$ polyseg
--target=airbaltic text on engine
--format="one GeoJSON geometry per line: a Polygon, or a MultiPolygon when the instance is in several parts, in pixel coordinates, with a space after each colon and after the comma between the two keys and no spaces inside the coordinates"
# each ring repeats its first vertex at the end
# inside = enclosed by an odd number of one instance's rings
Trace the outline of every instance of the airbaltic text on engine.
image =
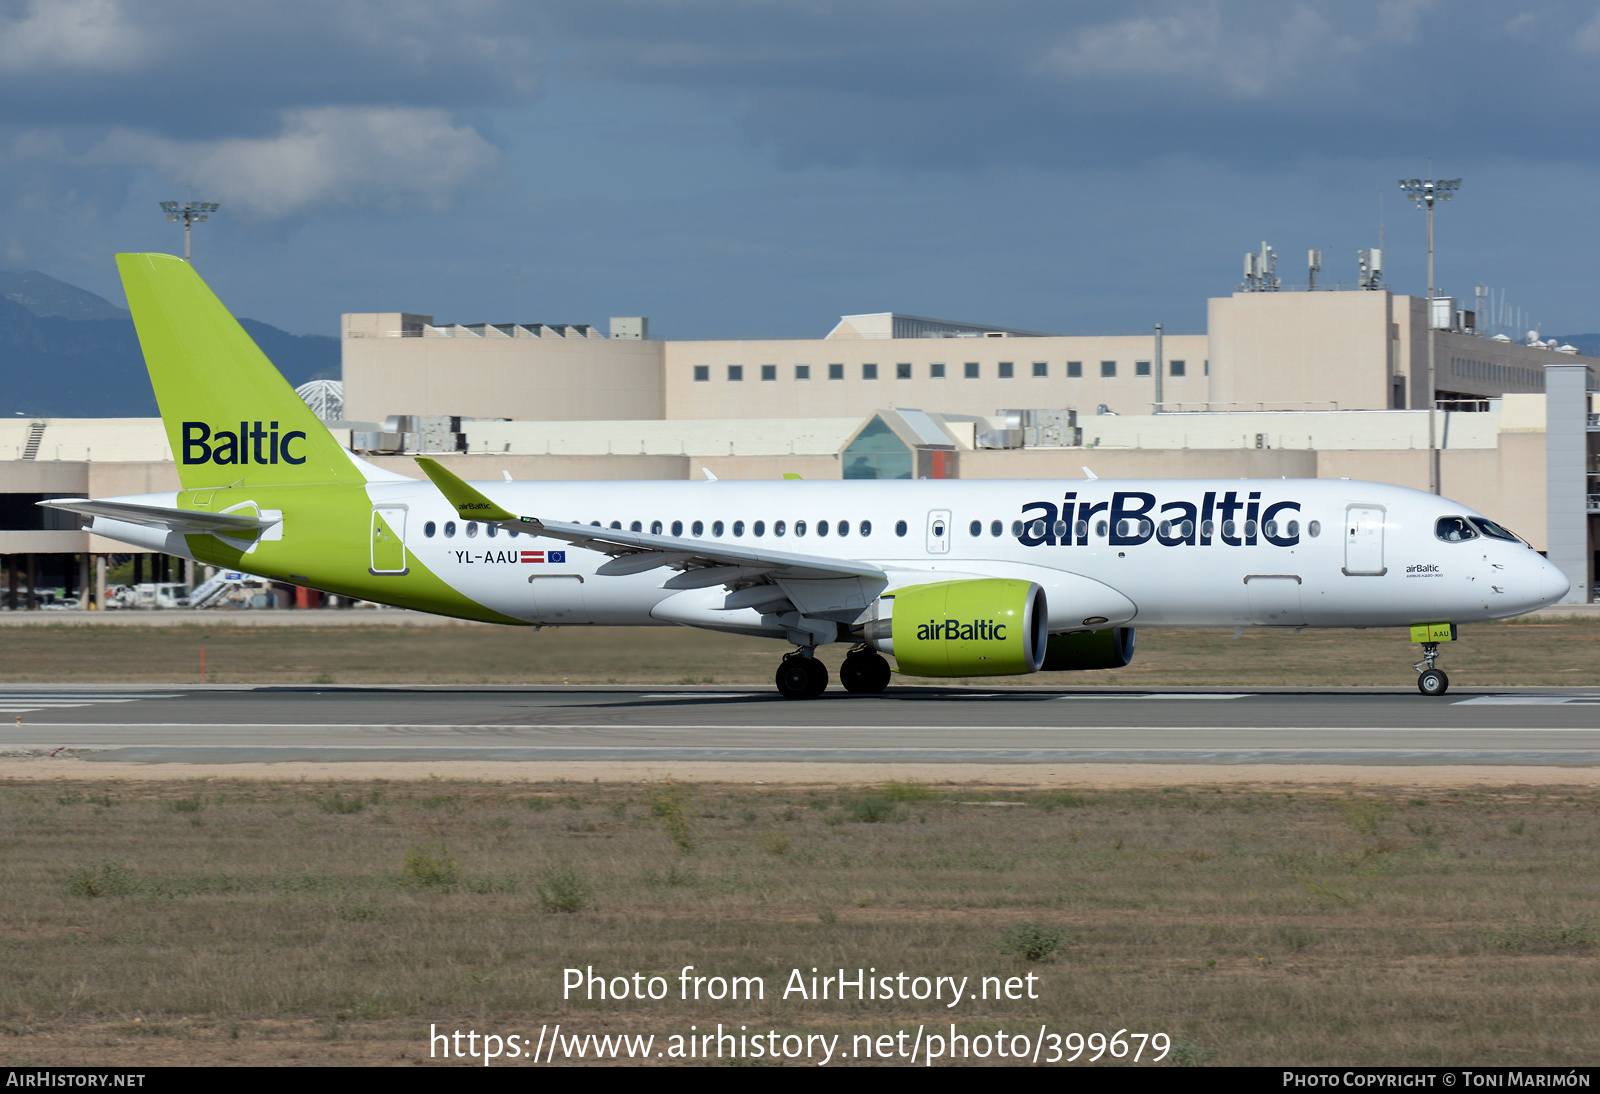
{"type": "Polygon", "coordinates": [[[919,640],[970,641],[1005,641],[1007,625],[985,620],[975,620],[968,624],[952,619],[941,621],[933,618],[924,624],[919,624],[917,636],[919,640]]]}
{"type": "Polygon", "coordinates": [[[1155,540],[1163,546],[1210,546],[1214,540],[1229,546],[1256,546],[1259,539],[1278,547],[1293,547],[1300,542],[1298,521],[1286,520],[1280,525],[1283,513],[1300,513],[1300,502],[1287,500],[1262,505],[1260,491],[1249,491],[1246,500],[1239,500],[1239,491],[1206,491],[1199,503],[1181,500],[1159,502],[1154,494],[1140,491],[1114,491],[1110,501],[1079,501],[1077,491],[1066,492],[1061,505],[1047,500],[1024,503],[1020,543],[1027,547],[1088,545],[1098,516],[1106,523],[1110,546],[1132,546],[1155,540]],[[1244,521],[1242,528],[1235,519],[1242,509],[1244,521]]]}
{"type": "Polygon", "coordinates": [[[295,439],[306,440],[306,433],[297,430],[286,433],[280,439],[277,420],[269,422],[264,430],[262,421],[249,422],[240,421],[238,434],[228,430],[212,431],[208,423],[192,421],[183,422],[182,462],[187,465],[213,463],[221,465],[248,464],[277,464],[281,461],[293,465],[304,464],[305,457],[292,454],[288,445],[295,439]]]}

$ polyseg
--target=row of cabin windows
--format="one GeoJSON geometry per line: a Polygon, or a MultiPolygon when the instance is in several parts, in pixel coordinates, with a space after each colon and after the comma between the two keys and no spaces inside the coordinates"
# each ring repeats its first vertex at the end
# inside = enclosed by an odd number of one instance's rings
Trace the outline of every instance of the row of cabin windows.
{"type": "MultiPolygon", "coordinates": [[[[770,531],[777,538],[791,534],[802,538],[812,531],[821,538],[833,534],[841,538],[851,536],[851,522],[821,520],[810,526],[806,520],[772,522],[770,531]]],[[[1283,524],[1269,519],[1259,528],[1267,538],[1298,537],[1301,525],[1294,519],[1283,524]]],[[[1190,538],[1194,533],[1194,522],[1186,520],[1179,522],[1163,521],[1157,530],[1162,538],[1190,538]]],[[[1151,521],[1141,518],[1119,520],[1119,536],[1149,535],[1153,529],[1151,521]]],[[[685,521],[651,521],[648,534],[683,538],[685,521]]],[[[1021,537],[1026,529],[1035,539],[1044,537],[1048,528],[1045,522],[1037,519],[1027,526],[1020,520],[1013,520],[1009,526],[1012,537],[1021,537]]],[[[690,536],[701,539],[706,533],[707,523],[696,519],[687,525],[690,536]]],[[[1002,537],[1007,530],[1004,521],[994,519],[987,525],[990,537],[1002,537]]],[[[764,537],[768,531],[767,522],[760,520],[749,523],[748,530],[755,537],[764,537]]],[[[1070,530],[1080,541],[1088,538],[1090,525],[1081,519],[1070,530]]],[[[1470,537],[1477,534],[1458,517],[1439,521],[1439,538],[1448,538],[1446,521],[1461,521],[1470,537]]],[[[730,527],[716,519],[709,524],[711,537],[722,538],[730,527]]],[[[1227,519],[1220,524],[1222,536],[1235,537],[1240,525],[1227,519]]],[[[872,522],[864,519],[856,524],[856,534],[864,539],[872,535],[872,522]]],[[[975,539],[983,536],[985,529],[983,520],[971,520],[968,533],[975,539]]],[[[730,524],[733,538],[742,538],[747,532],[746,522],[738,519],[730,524]]],[[[1200,524],[1200,534],[1208,538],[1216,534],[1217,523],[1207,519],[1200,524]]],[[[1069,528],[1065,521],[1057,520],[1051,530],[1058,539],[1068,536],[1069,528]]],[[[435,521],[427,521],[422,528],[425,538],[433,538],[440,533],[435,521]]],[[[1094,534],[1104,538],[1109,532],[1109,522],[1103,518],[1095,523],[1094,534]]],[[[454,520],[443,524],[443,538],[454,538],[459,528],[454,520]]],[[[1257,535],[1257,521],[1244,521],[1243,534],[1250,539],[1257,535]]],[[[463,530],[467,538],[479,535],[480,523],[468,521],[463,530]]],[[[497,524],[485,524],[481,527],[488,538],[496,538],[501,529],[497,524]]],[[[908,532],[908,522],[901,520],[894,525],[895,536],[904,537],[908,532]]],[[[1320,535],[1320,521],[1310,521],[1306,530],[1313,539],[1320,535]]],[[[1512,539],[1516,538],[1495,525],[1487,534],[1512,539]]],[[[629,531],[644,532],[643,522],[635,520],[629,526],[629,531]]],[[[520,532],[515,528],[506,530],[511,538],[519,538],[520,532]]],[[[608,527],[621,531],[622,522],[613,520],[608,527]]],[[[592,527],[603,527],[600,521],[590,521],[592,527]]],[[[1491,524],[1482,520],[1479,526],[1491,524]]]]}
{"type": "MultiPolygon", "coordinates": [[[[982,371],[980,362],[966,362],[961,366],[963,378],[981,379],[982,371]]],[[[879,378],[879,364],[863,362],[860,366],[861,380],[875,380],[879,378]]],[[[745,365],[726,365],[726,379],[731,382],[742,382],[745,377],[745,365]]],[[[1016,374],[1015,362],[998,362],[996,366],[998,379],[1012,379],[1016,374]]],[[[914,366],[910,363],[899,363],[894,366],[895,379],[914,379],[914,366]]],[[[828,380],[845,380],[846,365],[840,363],[826,365],[828,380]]],[[[1169,374],[1174,377],[1186,376],[1186,360],[1173,360],[1167,363],[1169,374]]],[[[711,365],[693,365],[694,381],[710,382],[711,365]]],[[[777,381],[778,365],[759,365],[761,381],[777,381]]],[[[932,363],[927,366],[929,378],[940,379],[947,377],[947,364],[932,363]]],[[[1067,361],[1066,378],[1081,378],[1083,374],[1083,361],[1067,361]]],[[[1108,378],[1117,377],[1117,361],[1100,361],[1100,376],[1108,378]]],[[[811,380],[811,365],[793,365],[793,379],[801,381],[811,380]]],[[[1037,378],[1048,378],[1050,374],[1049,362],[1032,362],[1032,375],[1037,378]]],[[[1149,376],[1153,373],[1151,361],[1136,361],[1135,376],[1149,376]]]]}
{"type": "MultiPolygon", "coordinates": [[[[1196,525],[1190,520],[1161,522],[1157,528],[1149,519],[1119,519],[1117,531],[1120,537],[1149,536],[1154,530],[1164,539],[1186,539],[1193,536],[1196,525]]],[[[1242,522],[1243,535],[1253,539],[1259,531],[1271,540],[1282,536],[1293,539],[1300,534],[1300,522],[1293,519],[1281,524],[1275,520],[1269,520],[1258,526],[1255,520],[1242,522]]],[[[1051,528],[1042,520],[1036,520],[1025,526],[1021,520],[1013,520],[1010,527],[1012,537],[1021,537],[1026,530],[1034,539],[1043,539],[1049,531],[1058,539],[1064,539],[1069,533],[1067,521],[1057,520],[1051,528]]],[[[1069,529],[1078,540],[1086,540],[1091,532],[1088,521],[1079,520],[1069,529]]],[[[1239,534],[1240,524],[1231,519],[1220,522],[1221,535],[1232,538],[1239,534]]],[[[1218,524],[1210,519],[1200,522],[1200,535],[1208,538],[1217,534],[1218,524]]],[[[1101,519],[1094,523],[1094,535],[1104,538],[1110,533],[1109,520],[1101,519]]],[[[1003,521],[994,520],[987,526],[991,537],[1001,537],[1005,531],[1003,521]]],[[[982,537],[984,529],[983,521],[973,520],[969,526],[969,535],[974,538],[982,537]]],[[[1310,521],[1306,528],[1308,535],[1314,538],[1320,535],[1320,521],[1310,521]]]]}
{"type": "MultiPolygon", "coordinates": [[[[780,520],[772,522],[770,530],[775,537],[783,537],[791,533],[798,537],[807,536],[808,530],[823,538],[833,533],[842,539],[852,534],[851,522],[847,520],[832,522],[823,519],[810,526],[804,519],[790,522],[780,520]]],[[[686,523],[678,519],[667,523],[658,520],[650,522],[649,535],[669,534],[680,539],[684,534],[686,523]]],[[[690,536],[700,538],[706,534],[707,523],[696,519],[687,525],[690,536]]],[[[710,521],[710,535],[720,539],[730,528],[722,520],[710,521]]],[[[768,531],[768,523],[758,519],[747,527],[754,537],[764,537],[768,531]]],[[[856,524],[854,533],[864,538],[872,535],[872,521],[862,520],[856,524]]],[[[739,539],[746,534],[747,524],[742,519],[731,523],[732,536],[739,539]]],[[[422,531],[426,538],[434,538],[441,531],[435,521],[426,521],[422,531]]],[[[454,538],[459,530],[455,521],[446,521],[443,525],[443,538],[454,538]]],[[[468,521],[462,530],[468,538],[476,537],[481,529],[479,523],[468,521]]],[[[481,526],[488,538],[495,538],[500,532],[500,526],[486,523],[481,526]]],[[[904,537],[907,533],[906,521],[898,521],[895,527],[896,535],[904,537]]],[[[629,531],[644,532],[643,522],[635,520],[629,526],[629,531]]],[[[614,520],[609,523],[609,529],[622,530],[622,522],[614,520]]],[[[516,539],[521,533],[516,529],[507,529],[509,536],[516,539]]],[[[590,521],[592,527],[604,527],[600,521],[590,521]]]]}

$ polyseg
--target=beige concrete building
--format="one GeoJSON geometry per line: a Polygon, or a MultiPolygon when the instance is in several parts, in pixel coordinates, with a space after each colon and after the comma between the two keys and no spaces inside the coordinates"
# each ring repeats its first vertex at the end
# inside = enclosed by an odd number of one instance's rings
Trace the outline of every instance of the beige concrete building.
{"type": "MultiPolygon", "coordinates": [[[[914,406],[950,413],[989,414],[1002,407],[1072,407],[1085,417],[1103,408],[1122,415],[1153,413],[1158,405],[1157,349],[1154,335],[1056,336],[884,313],[844,317],[826,336],[817,339],[662,341],[603,336],[592,328],[479,324],[434,326],[429,316],[387,313],[344,315],[343,361],[347,418],[378,423],[395,414],[443,414],[537,420],[665,419],[670,420],[859,417],[883,406],[914,406]]],[[[1386,291],[1245,293],[1210,300],[1206,334],[1166,334],[1160,352],[1159,401],[1163,410],[1386,410],[1427,406],[1427,301],[1386,291]]],[[[1569,353],[1442,329],[1435,332],[1436,385],[1441,401],[1466,402],[1544,391],[1543,366],[1573,360],[1569,353]]]]}

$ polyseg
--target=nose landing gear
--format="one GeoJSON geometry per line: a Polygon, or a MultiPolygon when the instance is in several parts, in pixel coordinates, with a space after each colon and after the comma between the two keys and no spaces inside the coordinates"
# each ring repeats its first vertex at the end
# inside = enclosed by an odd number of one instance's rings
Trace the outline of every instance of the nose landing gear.
{"type": "Polygon", "coordinates": [[[825,665],[814,657],[814,648],[808,647],[790,653],[783,658],[777,670],[775,680],[777,688],[786,699],[809,699],[819,697],[826,689],[829,682],[829,674],[825,665]]]}
{"type": "Polygon", "coordinates": [[[1421,693],[1428,696],[1441,696],[1446,693],[1449,685],[1448,676],[1434,665],[1438,656],[1439,642],[1427,642],[1422,644],[1423,658],[1413,666],[1418,673],[1418,688],[1421,693]]]}

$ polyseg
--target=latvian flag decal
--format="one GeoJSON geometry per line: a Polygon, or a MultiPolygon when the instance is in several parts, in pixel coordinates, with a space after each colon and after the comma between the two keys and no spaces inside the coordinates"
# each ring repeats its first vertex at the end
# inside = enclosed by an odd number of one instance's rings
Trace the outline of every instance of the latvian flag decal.
{"type": "Polygon", "coordinates": [[[521,556],[522,563],[542,563],[565,564],[565,551],[522,551],[521,556]]]}

